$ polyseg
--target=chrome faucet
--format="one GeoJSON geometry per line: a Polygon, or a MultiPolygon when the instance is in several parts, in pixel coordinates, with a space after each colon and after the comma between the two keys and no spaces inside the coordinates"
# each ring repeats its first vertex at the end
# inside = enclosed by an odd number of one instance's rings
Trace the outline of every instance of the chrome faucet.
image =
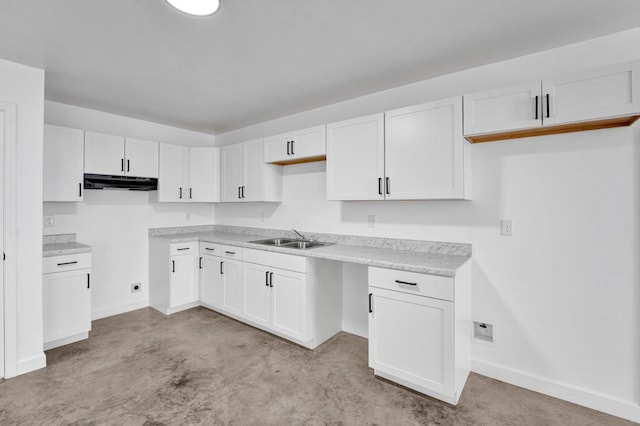
{"type": "Polygon", "coordinates": [[[296,230],[294,229],[291,230],[298,235],[303,240],[307,240],[307,238],[302,234],[296,230]]]}

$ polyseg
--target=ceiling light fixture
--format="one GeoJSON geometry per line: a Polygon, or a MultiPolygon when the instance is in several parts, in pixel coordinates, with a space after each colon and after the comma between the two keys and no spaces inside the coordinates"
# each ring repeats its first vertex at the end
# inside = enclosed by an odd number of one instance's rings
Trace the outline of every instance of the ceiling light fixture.
{"type": "Polygon", "coordinates": [[[206,16],[211,15],[218,11],[220,4],[220,0],[167,0],[167,2],[175,8],[185,13],[196,16],[206,16]]]}

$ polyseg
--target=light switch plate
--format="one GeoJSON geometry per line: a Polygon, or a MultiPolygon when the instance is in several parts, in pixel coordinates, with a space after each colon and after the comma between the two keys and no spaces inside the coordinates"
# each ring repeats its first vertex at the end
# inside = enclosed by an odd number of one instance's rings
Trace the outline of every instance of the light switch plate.
{"type": "Polygon", "coordinates": [[[53,226],[54,226],[54,216],[50,215],[52,216],[44,216],[44,225],[48,227],[53,226]]]}

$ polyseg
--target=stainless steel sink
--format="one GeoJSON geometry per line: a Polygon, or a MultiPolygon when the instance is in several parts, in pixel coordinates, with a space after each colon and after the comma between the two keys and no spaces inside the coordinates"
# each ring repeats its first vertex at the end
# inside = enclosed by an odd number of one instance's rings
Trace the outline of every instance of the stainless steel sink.
{"type": "Polygon", "coordinates": [[[273,239],[267,239],[263,240],[249,241],[251,243],[264,245],[268,245],[279,246],[291,243],[296,241],[295,239],[285,238],[277,238],[273,239]]]}
{"type": "Polygon", "coordinates": [[[319,247],[328,245],[328,243],[323,243],[310,240],[293,239],[283,238],[276,238],[274,239],[267,239],[263,240],[249,241],[249,243],[264,245],[277,246],[289,248],[300,249],[307,249],[319,247]]]}

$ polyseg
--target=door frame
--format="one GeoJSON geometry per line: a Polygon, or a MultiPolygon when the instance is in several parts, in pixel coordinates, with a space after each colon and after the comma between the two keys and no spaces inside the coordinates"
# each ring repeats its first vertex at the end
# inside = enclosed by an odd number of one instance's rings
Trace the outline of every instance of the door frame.
{"type": "Polygon", "coordinates": [[[17,261],[16,257],[17,235],[17,209],[16,196],[17,192],[16,159],[16,114],[17,108],[15,104],[0,101],[0,110],[3,114],[4,120],[4,135],[1,148],[4,154],[2,179],[4,199],[3,204],[3,250],[6,256],[4,263],[4,275],[0,287],[3,296],[0,300],[0,327],[4,335],[4,348],[0,344],[0,350],[4,349],[4,377],[8,378],[16,376],[18,371],[17,352],[17,261]]]}

